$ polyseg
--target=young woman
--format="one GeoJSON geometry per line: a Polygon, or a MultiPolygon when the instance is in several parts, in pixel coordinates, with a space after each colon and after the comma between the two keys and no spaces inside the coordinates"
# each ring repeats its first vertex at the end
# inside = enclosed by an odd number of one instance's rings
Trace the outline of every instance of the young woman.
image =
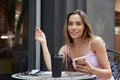
{"type": "MultiPolygon", "coordinates": [[[[96,75],[97,76],[96,80],[114,80],[113,76],[112,75],[111,68],[109,63],[107,54],[105,44],[102,38],[93,34],[89,20],[87,16],[84,12],[80,10],[77,10],[73,12],[68,14],[67,19],[65,24],[64,29],[65,45],[62,46],[59,51],[59,54],[63,55],[64,59],[65,62],[66,60],[66,66],[67,70],[72,71],[78,71],[88,73],[92,73],[96,75]],[[74,64],[75,62],[74,63],[73,59],[84,56],[85,56],[85,61],[80,64],[74,64]]],[[[39,41],[41,44],[43,51],[45,62],[48,69],[49,70],[51,70],[51,59],[49,51],[47,46],[46,37],[44,33],[38,28],[36,28],[35,31],[35,39],[39,41]]]]}

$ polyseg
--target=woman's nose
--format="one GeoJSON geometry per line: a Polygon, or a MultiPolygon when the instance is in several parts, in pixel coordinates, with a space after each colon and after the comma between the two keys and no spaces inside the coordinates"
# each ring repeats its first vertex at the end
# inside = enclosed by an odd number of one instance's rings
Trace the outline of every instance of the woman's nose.
{"type": "Polygon", "coordinates": [[[74,25],[73,24],[72,29],[75,29],[77,27],[74,25]]]}

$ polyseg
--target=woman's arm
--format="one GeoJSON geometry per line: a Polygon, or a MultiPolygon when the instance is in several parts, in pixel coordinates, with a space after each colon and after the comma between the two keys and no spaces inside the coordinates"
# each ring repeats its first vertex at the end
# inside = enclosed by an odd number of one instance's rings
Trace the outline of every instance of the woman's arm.
{"type": "Polygon", "coordinates": [[[112,73],[108,58],[106,50],[105,43],[104,43],[102,38],[100,37],[95,37],[92,42],[91,45],[92,49],[96,55],[99,63],[101,65],[102,69],[100,69],[93,67],[92,71],[91,69],[92,73],[93,73],[99,76],[99,77],[110,78],[112,75],[112,73]]]}
{"type": "Polygon", "coordinates": [[[44,33],[42,32],[43,31],[38,28],[36,28],[35,31],[35,40],[39,41],[41,44],[43,52],[43,54],[46,66],[47,66],[47,69],[51,71],[51,58],[47,45],[46,37],[44,33]]]}

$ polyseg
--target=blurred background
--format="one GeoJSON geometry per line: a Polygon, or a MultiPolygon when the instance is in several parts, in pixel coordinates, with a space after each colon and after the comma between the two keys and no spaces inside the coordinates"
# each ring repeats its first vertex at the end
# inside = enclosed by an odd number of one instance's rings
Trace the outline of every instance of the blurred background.
{"type": "Polygon", "coordinates": [[[105,40],[107,49],[114,49],[120,51],[120,0],[0,0],[0,80],[15,80],[11,78],[11,74],[17,73],[19,72],[23,72],[34,69],[47,70],[46,67],[44,63],[42,52],[40,44],[34,40],[34,30],[36,26],[39,26],[45,33],[47,37],[48,44],[48,48],[49,48],[51,54],[57,53],[60,47],[64,44],[63,33],[63,28],[65,20],[67,13],[78,9],[81,10],[85,11],[90,19],[93,30],[95,34],[101,36],[105,40]]]}

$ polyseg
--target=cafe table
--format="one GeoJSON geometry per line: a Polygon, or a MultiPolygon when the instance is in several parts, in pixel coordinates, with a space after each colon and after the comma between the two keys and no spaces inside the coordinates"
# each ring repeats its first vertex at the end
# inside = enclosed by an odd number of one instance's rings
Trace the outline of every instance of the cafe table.
{"type": "Polygon", "coordinates": [[[11,75],[12,78],[24,80],[95,80],[96,76],[97,75],[92,74],[88,74],[79,72],[75,72],[63,71],[61,75],[61,77],[53,78],[52,76],[52,72],[48,71],[40,71],[38,74],[34,75],[29,75],[31,74],[27,75],[23,75],[20,73],[16,73],[11,75]]]}

